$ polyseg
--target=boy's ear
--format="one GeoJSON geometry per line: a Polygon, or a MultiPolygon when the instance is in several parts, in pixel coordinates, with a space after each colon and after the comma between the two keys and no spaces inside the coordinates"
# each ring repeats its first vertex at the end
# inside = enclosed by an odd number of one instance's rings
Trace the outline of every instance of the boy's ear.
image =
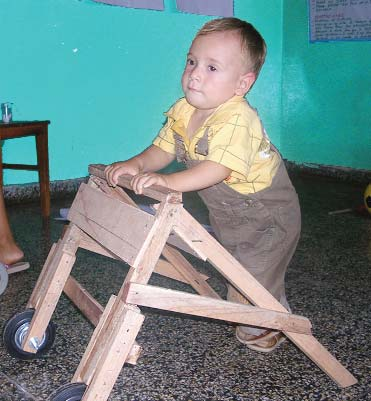
{"type": "Polygon", "coordinates": [[[240,79],[239,84],[236,89],[235,94],[239,96],[243,96],[247,93],[254,83],[256,79],[255,73],[251,72],[241,75],[240,79]]]}

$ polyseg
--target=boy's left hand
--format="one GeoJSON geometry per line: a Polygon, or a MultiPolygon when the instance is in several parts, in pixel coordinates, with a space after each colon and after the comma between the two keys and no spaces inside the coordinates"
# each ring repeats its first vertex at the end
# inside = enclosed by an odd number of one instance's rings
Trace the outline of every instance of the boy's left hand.
{"type": "Polygon", "coordinates": [[[165,175],[154,173],[144,173],[142,174],[138,174],[133,177],[131,181],[131,185],[133,190],[136,194],[141,194],[143,193],[143,189],[149,187],[153,185],[157,185],[169,188],[165,175]]]}

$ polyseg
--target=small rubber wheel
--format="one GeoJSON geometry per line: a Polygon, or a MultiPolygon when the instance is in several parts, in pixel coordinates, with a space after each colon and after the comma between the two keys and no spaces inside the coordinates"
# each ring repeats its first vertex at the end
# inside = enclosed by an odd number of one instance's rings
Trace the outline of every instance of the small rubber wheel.
{"type": "Polygon", "coordinates": [[[0,264],[0,295],[4,292],[7,287],[8,281],[8,274],[5,266],[1,263],[0,264]]]}
{"type": "Polygon", "coordinates": [[[48,400],[51,401],[78,401],[82,400],[84,394],[87,387],[85,383],[68,383],[70,384],[63,385],[52,394],[50,396],[48,400]]]}
{"type": "Polygon", "coordinates": [[[29,309],[17,314],[16,314],[6,322],[3,333],[3,341],[6,348],[10,355],[19,359],[26,360],[38,358],[49,350],[53,344],[55,339],[55,328],[54,323],[50,322],[39,344],[37,344],[37,352],[33,353],[27,352],[22,349],[22,343],[28,332],[34,312],[34,310],[29,309]]]}

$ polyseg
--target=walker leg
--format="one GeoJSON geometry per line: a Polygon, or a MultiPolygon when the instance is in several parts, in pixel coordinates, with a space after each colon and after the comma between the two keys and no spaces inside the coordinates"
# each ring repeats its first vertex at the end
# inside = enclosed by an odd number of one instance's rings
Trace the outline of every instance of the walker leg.
{"type": "MultiPolygon", "coordinates": [[[[94,334],[92,339],[81,361],[78,369],[72,381],[85,382],[88,387],[81,401],[103,401],[107,400],[120,372],[132,349],[137,335],[140,329],[145,316],[141,314],[139,308],[125,304],[116,298],[115,303],[108,308],[108,315],[103,318],[103,323],[101,327],[97,327],[97,335],[94,334]],[[95,344],[101,348],[102,352],[92,352],[95,344]]],[[[112,297],[110,302],[115,301],[112,297]]]]}
{"type": "Polygon", "coordinates": [[[69,276],[76,258],[75,254],[78,248],[80,229],[74,225],[70,225],[64,237],[50,253],[41,277],[45,282],[39,280],[36,286],[36,291],[32,294],[28,305],[35,310],[28,332],[23,342],[23,350],[28,352],[35,353],[37,349],[34,344],[39,343],[48,325],[63,290],[65,284],[69,276]]]}
{"type": "Polygon", "coordinates": [[[26,306],[27,309],[36,309],[39,300],[43,293],[45,293],[45,289],[50,285],[50,264],[53,259],[54,255],[55,255],[56,249],[60,241],[58,243],[54,243],[51,248],[42,270],[26,306]]]}

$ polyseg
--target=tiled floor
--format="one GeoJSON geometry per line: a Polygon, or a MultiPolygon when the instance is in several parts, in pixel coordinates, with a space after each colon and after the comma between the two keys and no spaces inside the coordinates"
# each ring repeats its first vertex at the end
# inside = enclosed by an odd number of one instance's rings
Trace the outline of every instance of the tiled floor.
{"type": "MultiPolygon", "coordinates": [[[[358,379],[359,383],[346,389],[341,389],[290,342],[286,342],[272,354],[260,354],[246,348],[235,339],[233,329],[229,324],[144,309],[146,319],[137,339],[144,348],[136,366],[125,365],[111,395],[109,400],[138,401],[172,400],[193,401],[270,401],[307,400],[356,401],[371,400],[371,217],[351,213],[331,215],[327,212],[361,205],[364,186],[310,177],[294,177],[301,202],[303,218],[303,228],[301,240],[287,275],[287,293],[293,311],[309,318],[313,325],[313,333],[330,352],[358,379]]],[[[70,381],[93,331],[92,327],[64,295],[58,304],[53,320],[57,326],[56,341],[46,357],[31,361],[23,361],[11,358],[0,343],[0,401],[44,400],[61,385],[70,381]]],[[[18,206],[9,206],[8,210],[16,238],[24,250],[31,267],[28,271],[9,276],[9,286],[0,297],[0,331],[7,319],[15,313],[23,311],[51,246],[60,236],[64,224],[51,218],[47,226],[42,224],[37,203],[18,206]]],[[[111,294],[117,293],[128,268],[120,263],[80,250],[72,273],[94,296],[100,303],[105,304],[111,294]]],[[[209,282],[220,295],[225,296],[225,285],[221,277],[206,263],[193,260],[198,269],[210,276],[209,282]]],[[[187,195],[184,203],[200,221],[205,222],[205,210],[196,197],[187,195]]],[[[188,286],[157,276],[151,279],[152,284],[188,291],[188,286]]],[[[59,208],[70,206],[71,199],[53,201],[52,217],[58,216],[59,208]]]]}

